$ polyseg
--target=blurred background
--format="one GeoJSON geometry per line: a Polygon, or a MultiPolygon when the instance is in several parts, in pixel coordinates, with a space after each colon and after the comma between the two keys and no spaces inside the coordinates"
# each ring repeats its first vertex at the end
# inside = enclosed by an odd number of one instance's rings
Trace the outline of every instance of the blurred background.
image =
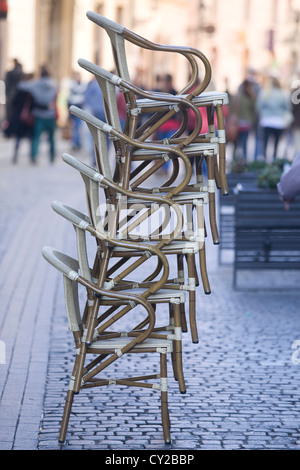
{"type": "MultiPolygon", "coordinates": [[[[290,93],[300,77],[300,0],[194,0],[26,0],[0,0],[0,83],[3,84],[8,71],[20,66],[24,73],[38,77],[41,66],[46,64],[59,86],[59,126],[63,128],[68,118],[67,105],[71,79],[79,72],[81,80],[87,82],[90,78],[77,64],[78,58],[83,57],[94,62],[108,70],[113,70],[113,60],[108,37],[100,28],[86,18],[86,11],[91,10],[99,13],[152,41],[170,45],[181,45],[199,48],[211,62],[213,72],[211,88],[234,95],[243,81],[250,77],[261,83],[266,75],[280,78],[281,86],[290,93]]],[[[155,88],[157,75],[167,73],[172,75],[174,88],[179,91],[186,82],[189,72],[186,62],[176,54],[163,54],[139,49],[132,45],[127,50],[133,82],[147,89],[155,88]]],[[[0,106],[0,113],[4,114],[4,106],[0,106]]],[[[4,87],[0,91],[3,97],[4,87]]]]}
{"type": "MultiPolygon", "coordinates": [[[[73,70],[78,68],[77,61],[80,56],[96,62],[104,68],[113,69],[113,64],[108,40],[104,33],[87,19],[85,14],[87,10],[93,10],[156,42],[167,44],[192,46],[201,50],[212,63],[214,87],[221,90],[225,88],[234,91],[244,78],[247,68],[255,69],[259,74],[270,69],[284,80],[286,85],[299,72],[300,16],[300,0],[207,0],[28,0],[24,2],[20,0],[1,0],[0,38],[1,42],[0,69],[0,79],[3,80],[7,70],[12,67],[12,59],[18,59],[26,73],[38,73],[40,66],[47,63],[53,75],[61,84],[70,77],[73,70]]],[[[139,51],[132,48],[129,52],[136,75],[145,86],[154,87],[156,73],[172,73],[176,89],[186,80],[189,71],[179,66],[178,59],[169,54],[167,59],[158,55],[139,51]]]]}

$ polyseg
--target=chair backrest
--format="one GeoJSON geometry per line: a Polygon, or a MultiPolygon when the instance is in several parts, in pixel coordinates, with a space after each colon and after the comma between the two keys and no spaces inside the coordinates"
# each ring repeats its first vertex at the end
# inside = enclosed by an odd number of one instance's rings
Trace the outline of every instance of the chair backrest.
{"type": "Polygon", "coordinates": [[[87,11],[88,18],[106,31],[110,38],[116,69],[119,76],[125,80],[130,81],[130,77],[125,48],[125,42],[128,41],[137,46],[148,50],[175,53],[178,53],[186,57],[191,67],[191,78],[187,85],[180,91],[180,94],[190,92],[191,97],[199,94],[206,89],[210,82],[211,78],[211,67],[209,61],[202,52],[194,48],[173,46],[167,46],[149,41],[124,27],[92,11],[87,11]],[[195,57],[201,62],[205,70],[204,77],[200,85],[195,87],[199,74],[198,66],[195,57]]]}
{"type": "Polygon", "coordinates": [[[111,129],[111,126],[96,118],[91,114],[75,106],[71,106],[69,110],[74,115],[85,121],[90,131],[93,138],[94,146],[95,150],[96,162],[98,169],[103,176],[112,181],[113,179],[113,174],[111,166],[109,161],[107,141],[107,136],[111,129]]]}
{"type": "MultiPolygon", "coordinates": [[[[142,295],[146,298],[149,294],[158,291],[166,281],[169,273],[169,266],[166,257],[157,246],[150,245],[146,243],[143,244],[120,240],[112,238],[104,232],[100,232],[89,222],[89,218],[85,215],[69,206],[58,201],[53,201],[52,206],[53,210],[73,224],[76,230],[78,262],[72,258],[62,254],[57,255],[52,249],[48,255],[48,260],[68,278],[72,280],[79,280],[79,270],[81,276],[88,282],[90,286],[96,286],[98,281],[99,273],[93,273],[89,266],[89,263],[86,246],[85,231],[89,231],[94,236],[99,237],[112,246],[118,246],[127,249],[136,250],[141,253],[138,260],[133,260],[130,267],[128,267],[114,278],[104,283],[103,287],[109,290],[125,277],[146,261],[153,255],[157,257],[162,264],[163,270],[152,285],[150,290],[145,288],[142,295]]],[[[105,266],[105,272],[102,272],[102,278],[107,280],[107,270],[108,266],[105,266]]],[[[106,246],[106,253],[110,249],[106,246]]],[[[155,263],[153,268],[155,271],[155,263]]]]}
{"type": "Polygon", "coordinates": [[[96,65],[84,59],[79,59],[78,62],[81,68],[82,68],[93,74],[97,81],[101,89],[102,94],[105,113],[107,122],[119,131],[122,131],[118,109],[116,93],[116,85],[118,82],[118,78],[117,76],[97,67],[96,65]]]}
{"type": "MultiPolygon", "coordinates": [[[[63,161],[72,167],[79,172],[82,178],[85,185],[86,192],[86,196],[89,219],[94,227],[96,227],[99,233],[101,233],[106,236],[105,230],[103,225],[101,215],[102,215],[101,208],[102,210],[99,192],[99,185],[104,177],[96,170],[87,164],[66,153],[65,152],[62,156],[63,161]]],[[[104,197],[103,203],[106,209],[110,210],[110,205],[104,197]]],[[[79,221],[74,219],[74,223],[79,221]]]]}
{"type": "MultiPolygon", "coordinates": [[[[75,333],[82,332],[82,320],[79,305],[78,291],[74,283],[79,283],[99,296],[108,295],[113,299],[118,300],[124,305],[129,305],[120,311],[109,319],[105,316],[102,326],[97,325],[97,332],[104,331],[113,325],[137,305],[144,307],[147,313],[147,317],[144,324],[148,326],[124,348],[122,348],[122,353],[129,352],[132,347],[146,339],[151,333],[155,324],[155,313],[150,303],[145,298],[127,292],[125,293],[103,289],[91,283],[78,273],[78,262],[73,258],[49,246],[42,248],[42,255],[50,264],[63,274],[65,286],[65,298],[69,324],[69,328],[75,333]]],[[[81,340],[76,336],[77,340],[81,340]]],[[[115,358],[117,360],[118,354],[115,358]]]]}
{"type": "Polygon", "coordinates": [[[98,14],[88,10],[87,15],[88,18],[106,31],[110,39],[116,68],[118,75],[127,80],[130,81],[130,76],[126,59],[125,40],[123,33],[125,29],[124,27],[98,14]]]}
{"type": "Polygon", "coordinates": [[[181,139],[180,144],[180,148],[190,143],[199,135],[202,125],[202,117],[198,108],[189,100],[187,96],[179,96],[161,92],[160,93],[148,91],[140,88],[121,77],[109,72],[95,64],[84,59],[79,59],[78,62],[80,66],[94,75],[100,86],[105,100],[110,107],[110,111],[106,112],[107,122],[120,131],[120,125],[118,115],[118,107],[116,97],[117,91],[122,91],[127,98],[127,126],[126,131],[130,137],[134,138],[138,135],[139,141],[144,141],[150,137],[163,124],[181,110],[182,117],[182,121],[181,125],[174,135],[179,136],[183,134],[186,128],[187,122],[187,109],[191,112],[195,119],[193,132],[181,139]],[[138,116],[140,112],[140,108],[137,104],[136,96],[143,97],[150,100],[153,104],[154,108],[157,101],[162,102],[166,105],[166,109],[163,113],[159,112],[138,127],[138,116]],[[146,131],[141,131],[144,127],[146,131]]]}
{"type": "Polygon", "coordinates": [[[66,311],[67,313],[69,329],[74,333],[81,331],[82,324],[82,320],[80,312],[78,292],[78,283],[76,282],[78,277],[79,265],[78,261],[73,258],[62,253],[50,247],[43,247],[42,253],[45,259],[63,274],[66,311]]]}
{"type": "MultiPolygon", "coordinates": [[[[84,120],[91,127],[97,128],[93,129],[93,133],[97,133],[97,129],[109,134],[111,136],[118,138],[124,145],[128,143],[129,153],[118,155],[124,159],[126,165],[126,158],[130,159],[130,149],[140,148],[146,150],[152,150],[164,154],[170,154],[182,160],[183,164],[180,175],[182,179],[175,187],[171,189],[169,195],[177,194],[184,189],[189,184],[192,174],[192,169],[190,161],[183,151],[176,147],[171,145],[148,142],[140,142],[139,140],[133,139],[104,122],[79,108],[71,106],[69,111],[84,120]]],[[[100,172],[105,168],[103,167],[109,168],[107,147],[104,151],[98,155],[99,159],[98,167],[100,172]]],[[[128,188],[129,184],[130,176],[121,172],[121,177],[117,182],[121,184],[124,188],[128,188]]],[[[104,134],[101,138],[101,144],[105,143],[104,134]]],[[[98,138],[95,143],[97,147],[98,138]]],[[[108,170],[106,174],[110,173],[108,170]]]]}
{"type": "MultiPolygon", "coordinates": [[[[64,161],[75,169],[80,172],[86,187],[88,211],[91,222],[104,237],[109,237],[116,238],[119,242],[128,232],[129,228],[122,229],[128,213],[126,200],[125,203],[125,217],[121,218],[123,205],[122,195],[134,199],[131,203],[136,210],[136,215],[135,222],[128,225],[132,229],[137,227],[148,219],[163,206],[174,213],[174,228],[160,240],[159,247],[169,243],[181,233],[183,223],[182,214],[180,207],[169,199],[155,194],[137,193],[133,193],[110,181],[87,164],[66,153],[62,157],[64,161]],[[99,195],[100,186],[104,187],[106,185],[111,188],[114,192],[114,198],[111,197],[108,204],[105,193],[102,201],[99,195]],[[151,203],[150,210],[144,203],[151,203]],[[108,213],[107,220],[103,217],[108,213]],[[135,199],[137,203],[134,205],[135,199]]],[[[146,234],[146,240],[152,234],[146,234]]],[[[170,217],[170,212],[168,212],[166,217],[170,217]]],[[[110,195],[113,196],[113,191],[110,195]]],[[[152,224],[149,224],[150,229],[152,224]]]]}

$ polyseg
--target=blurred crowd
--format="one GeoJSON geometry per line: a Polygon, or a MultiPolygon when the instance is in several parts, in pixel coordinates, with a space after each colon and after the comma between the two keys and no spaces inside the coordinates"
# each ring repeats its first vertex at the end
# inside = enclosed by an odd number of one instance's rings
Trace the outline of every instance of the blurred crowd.
{"type": "Polygon", "coordinates": [[[24,74],[22,64],[15,58],[13,68],[7,72],[5,79],[6,93],[6,114],[4,123],[2,125],[5,136],[15,138],[14,154],[12,159],[13,163],[17,163],[20,144],[23,138],[30,139],[31,143],[31,152],[30,157],[32,164],[36,163],[39,147],[40,137],[45,131],[48,135],[49,143],[49,158],[52,163],[55,158],[55,132],[57,116],[57,108],[56,104],[58,89],[46,66],[41,67],[39,79],[34,79],[32,74],[24,74]]]}
{"type": "MultiPolygon", "coordinates": [[[[15,139],[12,161],[15,165],[18,161],[20,142],[25,139],[30,141],[30,162],[36,165],[39,152],[41,137],[43,133],[47,135],[49,146],[49,162],[53,163],[56,156],[56,132],[60,109],[59,100],[60,91],[57,83],[51,76],[50,72],[46,66],[42,66],[38,78],[34,78],[32,74],[24,74],[22,64],[15,58],[12,67],[7,73],[5,79],[6,101],[6,109],[5,118],[2,124],[2,131],[6,137],[15,139]]],[[[79,73],[74,72],[69,81],[66,101],[63,105],[67,110],[72,104],[84,109],[100,119],[105,120],[101,91],[95,79],[83,84],[79,73]]],[[[87,132],[87,128],[82,129],[82,122],[75,116],[68,113],[66,126],[70,131],[69,139],[72,145],[72,149],[77,150],[81,148],[85,139],[87,150],[93,155],[94,149],[91,135],[87,132]]]]}
{"type": "MultiPolygon", "coordinates": [[[[269,74],[259,77],[255,71],[249,69],[245,78],[234,94],[227,90],[229,97],[229,104],[224,111],[225,117],[227,141],[233,143],[233,159],[242,158],[247,160],[266,159],[271,161],[278,157],[278,148],[283,137],[286,144],[286,152],[290,155],[279,155],[283,157],[293,159],[300,149],[300,106],[292,101],[293,90],[283,89],[278,78],[269,74]],[[255,145],[249,146],[249,137],[255,145]]],[[[7,72],[5,79],[6,91],[6,116],[2,128],[6,136],[15,138],[14,154],[11,161],[17,163],[20,143],[22,139],[30,139],[31,145],[30,161],[36,163],[42,134],[47,133],[49,144],[49,161],[53,162],[56,154],[55,133],[59,116],[58,96],[59,92],[58,86],[46,66],[41,67],[40,76],[34,79],[32,74],[24,74],[22,65],[15,58],[12,69],[7,72]]],[[[68,112],[69,106],[74,105],[87,111],[105,122],[105,116],[100,88],[95,78],[86,83],[82,81],[80,73],[74,71],[69,80],[64,104],[67,111],[67,126],[72,149],[77,150],[84,146],[92,156],[94,151],[91,136],[80,119],[68,112]]],[[[156,84],[153,90],[176,95],[177,91],[173,84],[173,77],[169,73],[156,76],[156,84]]],[[[156,137],[160,140],[170,137],[180,126],[180,115],[176,115],[160,128],[156,137]]],[[[126,114],[124,96],[120,92],[117,96],[121,125],[124,125],[126,114]]],[[[208,131],[206,108],[200,108],[202,119],[202,134],[208,131]]],[[[190,113],[186,132],[191,133],[194,127],[193,113],[190,113]]],[[[168,171],[167,163],[163,170],[168,171]]]]}
{"type": "Polygon", "coordinates": [[[292,160],[300,150],[300,105],[291,98],[295,90],[284,88],[281,84],[279,78],[270,73],[262,75],[260,79],[255,71],[250,69],[245,79],[234,94],[229,93],[230,101],[226,122],[227,140],[234,144],[233,158],[244,158],[248,160],[262,159],[271,162],[276,158],[286,158],[292,160]],[[251,135],[254,139],[255,144],[251,154],[249,150],[249,139],[251,135]],[[284,155],[279,155],[279,145],[284,140],[284,155]]]}

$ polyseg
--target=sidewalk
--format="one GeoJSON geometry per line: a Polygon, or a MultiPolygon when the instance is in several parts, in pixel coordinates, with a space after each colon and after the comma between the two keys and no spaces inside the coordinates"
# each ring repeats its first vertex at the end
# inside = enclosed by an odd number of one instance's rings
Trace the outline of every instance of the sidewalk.
{"type": "MultiPolygon", "coordinates": [[[[169,406],[172,425],[171,431],[172,443],[169,447],[164,445],[161,426],[158,393],[136,388],[128,389],[105,387],[76,395],[65,445],[60,446],[57,441],[67,385],[73,357],[72,338],[67,328],[61,276],[41,256],[41,248],[47,244],[67,252],[73,250],[74,234],[70,226],[52,211],[50,204],[55,198],[85,211],[84,186],[78,174],[61,161],[60,156],[63,151],[69,151],[69,142],[58,140],[58,161],[51,167],[48,162],[46,150],[41,153],[37,166],[31,166],[28,161],[25,142],[18,166],[11,165],[10,158],[12,142],[0,140],[0,226],[2,235],[0,239],[0,345],[5,346],[5,362],[0,355],[0,450],[55,450],[59,449],[124,450],[171,450],[300,449],[300,364],[292,342],[300,339],[300,290],[232,290],[232,265],[218,265],[218,248],[207,241],[207,260],[212,291],[211,295],[205,296],[199,287],[197,292],[199,344],[192,344],[189,332],[183,335],[183,354],[187,392],[184,396],[179,394],[177,384],[169,377],[169,406]]],[[[134,369],[134,363],[127,363],[134,369]]]]}

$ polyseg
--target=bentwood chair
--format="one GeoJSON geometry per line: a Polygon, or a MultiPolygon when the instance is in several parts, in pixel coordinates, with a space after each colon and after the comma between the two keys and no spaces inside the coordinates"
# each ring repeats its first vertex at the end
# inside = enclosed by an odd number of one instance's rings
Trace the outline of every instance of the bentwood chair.
{"type": "MultiPolygon", "coordinates": [[[[219,143],[212,138],[202,142],[195,142],[201,128],[201,115],[198,109],[183,97],[167,96],[155,93],[152,101],[164,98],[164,104],[171,103],[178,105],[183,104],[195,113],[196,124],[193,132],[185,138],[185,143],[182,150],[182,141],[176,139],[172,141],[163,143],[178,151],[183,150],[185,157],[191,159],[196,158],[197,176],[196,183],[191,184],[191,172],[186,163],[184,168],[186,172],[186,176],[181,185],[171,186],[182,171],[179,164],[183,157],[174,151],[168,154],[168,146],[161,150],[152,143],[150,148],[144,147],[140,143],[149,144],[149,141],[144,141],[137,138],[133,139],[139,146],[132,151],[128,146],[124,148],[124,137],[131,138],[123,132],[123,140],[115,134],[112,138],[115,145],[117,160],[115,178],[122,178],[122,184],[126,186],[130,184],[130,188],[149,192],[149,188],[141,187],[149,177],[154,175],[170,158],[174,167],[170,179],[150,191],[164,193],[177,194],[177,200],[186,198],[186,193],[191,192],[189,199],[203,198],[204,193],[208,195],[210,225],[214,244],[219,244],[219,237],[216,219],[215,198],[215,176],[218,180],[218,171],[216,171],[216,159],[219,152],[219,143]],[[201,166],[205,158],[208,172],[207,186],[204,185],[201,166]],[[131,164],[141,162],[138,167],[131,171],[131,164]],[[150,169],[146,169],[150,165],[150,169]]],[[[116,96],[116,88],[148,96],[149,94],[111,73],[84,59],[79,59],[79,65],[93,74],[101,88],[106,115],[107,123],[113,127],[117,132],[121,132],[121,127],[116,96]]],[[[78,108],[72,106],[69,111],[87,122],[93,135],[95,135],[89,115],[78,108]]],[[[133,123],[131,127],[136,128],[133,123]]],[[[130,109],[130,116],[133,110],[130,109]]]]}
{"type": "MultiPolygon", "coordinates": [[[[202,191],[192,192],[184,190],[190,174],[190,165],[184,153],[169,146],[160,144],[142,143],[131,139],[121,132],[110,126],[103,123],[93,116],[78,108],[72,106],[69,111],[74,114],[86,122],[93,136],[95,145],[96,163],[99,171],[105,175],[111,180],[115,180],[108,157],[106,136],[104,130],[109,134],[110,138],[117,138],[120,144],[131,148],[132,155],[138,154],[140,149],[143,155],[137,158],[147,158],[151,161],[151,154],[157,154],[160,150],[164,163],[164,156],[168,154],[177,156],[182,159],[181,180],[176,187],[170,189],[166,188],[164,193],[162,188],[155,190],[147,190],[138,184],[135,179],[130,177],[130,189],[135,192],[138,191],[143,195],[150,194],[159,194],[165,196],[172,197],[172,200],[182,207],[186,214],[185,221],[185,231],[182,235],[182,240],[197,241],[199,244],[199,254],[201,278],[205,294],[210,294],[210,287],[207,272],[205,250],[205,234],[204,205],[208,204],[210,195],[207,191],[202,191]],[[195,225],[193,222],[193,211],[196,212],[196,220],[195,225]],[[148,151],[149,155],[145,155],[148,151]]],[[[213,225],[217,230],[217,224],[213,216],[213,225]]],[[[142,196],[141,202],[146,205],[146,201],[142,196]]],[[[121,169],[119,173],[123,173],[121,169]]],[[[134,175],[134,171],[130,174],[134,175]]],[[[134,201],[136,204],[136,197],[134,201]]]]}
{"type": "MultiPolygon", "coordinates": [[[[115,170],[114,174],[109,162],[107,148],[107,140],[104,131],[105,129],[111,140],[112,139],[118,140],[120,146],[123,146],[123,151],[127,152],[127,156],[123,158],[123,153],[118,154],[113,164],[117,167],[120,160],[124,160],[124,165],[129,158],[128,153],[129,146],[132,159],[142,160],[151,162],[156,158],[160,159],[159,165],[164,164],[166,158],[173,157],[181,159],[182,164],[181,166],[180,179],[175,187],[171,188],[165,187],[146,189],[142,186],[141,181],[145,181],[148,176],[156,172],[153,166],[150,172],[143,172],[143,176],[135,179],[136,173],[134,169],[129,176],[130,189],[142,193],[152,193],[164,195],[171,197],[176,203],[182,206],[188,211],[192,209],[191,214],[186,221],[188,225],[193,224],[193,209],[196,213],[196,218],[197,232],[190,231],[189,237],[187,237],[187,233],[182,235],[182,239],[197,240],[200,244],[200,256],[201,276],[205,293],[210,293],[210,288],[207,273],[205,255],[205,247],[203,205],[209,205],[210,223],[214,237],[214,241],[218,239],[218,233],[215,212],[215,201],[211,198],[213,190],[203,188],[204,190],[185,191],[186,185],[190,177],[190,165],[185,154],[173,147],[161,144],[144,143],[131,139],[116,128],[103,123],[90,114],[76,107],[71,106],[70,112],[86,122],[94,139],[95,146],[96,164],[100,173],[114,181],[119,182],[115,170]]],[[[204,155],[213,154],[216,150],[214,146],[204,144],[205,148],[202,151],[204,155]]],[[[127,171],[119,167],[118,174],[124,175],[127,171]]],[[[120,178],[120,184],[126,187],[124,180],[120,178]]]]}
{"type": "MultiPolygon", "coordinates": [[[[159,256],[165,267],[162,276],[164,280],[168,271],[166,258],[158,252],[152,244],[150,252],[149,245],[145,243],[143,247],[132,242],[126,242],[112,239],[99,225],[95,228],[91,223],[89,217],[70,207],[57,201],[52,203],[53,210],[73,224],[76,232],[76,239],[78,259],[80,271],[90,282],[97,282],[97,279],[105,276],[102,269],[97,270],[94,265],[93,270],[90,269],[89,259],[86,246],[86,232],[94,236],[100,241],[105,241],[106,246],[113,247],[120,246],[124,249],[131,249],[132,255],[134,249],[139,251],[139,263],[133,262],[131,257],[131,262],[124,272],[119,272],[118,275],[107,279],[104,283],[104,287],[113,291],[133,293],[136,295],[147,297],[152,306],[157,306],[166,303],[169,307],[170,323],[166,326],[156,325],[150,336],[165,339],[171,339],[175,341],[175,348],[172,355],[174,375],[178,382],[181,393],[185,393],[186,389],[185,385],[182,362],[182,343],[181,312],[180,305],[185,302],[185,292],[162,289],[158,290],[159,285],[157,280],[150,285],[149,283],[137,283],[136,281],[123,279],[139,265],[146,263],[150,256],[159,256]]],[[[107,295],[101,298],[101,307],[109,306],[118,308],[118,302],[109,297],[109,291],[107,295]]],[[[132,332],[126,334],[136,335],[146,325],[142,323],[133,328],[132,332]]],[[[107,311],[98,318],[104,318],[108,315],[107,311]]],[[[97,256],[101,254],[106,255],[98,249],[97,256]]],[[[108,312],[112,314],[113,308],[110,308],[108,312]]],[[[119,334],[123,335],[124,331],[119,334]]]]}
{"type": "MultiPolygon", "coordinates": [[[[223,106],[228,104],[227,93],[211,92],[206,91],[211,79],[211,66],[208,60],[202,52],[194,48],[163,45],[149,41],[124,27],[96,13],[88,11],[87,16],[90,20],[105,30],[110,39],[117,75],[127,83],[131,83],[130,72],[126,52],[126,41],[137,46],[137,47],[153,51],[179,54],[185,57],[190,67],[190,79],[186,85],[176,96],[180,96],[198,107],[202,106],[206,107],[209,126],[209,134],[197,137],[199,142],[208,142],[212,139],[217,141],[220,147],[219,160],[219,170],[215,169],[216,178],[218,183],[222,188],[223,194],[228,194],[228,190],[226,178],[226,164],[225,145],[226,141],[223,112],[223,106]],[[204,71],[204,79],[198,84],[199,70],[199,61],[204,71]],[[216,134],[214,122],[216,112],[218,129],[216,134]]],[[[142,140],[146,140],[165,122],[176,114],[180,112],[182,116],[182,122],[180,128],[173,136],[171,141],[178,138],[182,140],[178,144],[183,148],[190,139],[183,135],[187,125],[187,110],[182,103],[178,105],[178,101],[173,101],[173,107],[170,103],[170,95],[167,100],[162,96],[158,101],[159,95],[151,94],[139,94],[142,98],[137,100],[135,93],[127,88],[124,92],[125,101],[128,107],[128,115],[125,127],[125,132],[132,137],[136,137],[142,140]],[[142,113],[153,114],[137,129],[138,117],[142,113]]]]}
{"type": "MultiPolygon", "coordinates": [[[[126,89],[127,84],[118,77],[81,58],[78,63],[87,70],[94,74],[101,88],[108,125],[106,129],[115,145],[116,157],[116,165],[113,179],[120,182],[124,186],[142,192],[153,192],[167,195],[191,212],[188,222],[189,226],[193,225],[193,212],[196,213],[197,233],[192,236],[200,242],[199,253],[200,271],[202,283],[205,294],[210,294],[211,290],[207,273],[205,247],[205,233],[204,210],[203,205],[208,203],[210,225],[214,244],[219,244],[219,237],[216,219],[215,188],[214,172],[215,164],[215,158],[218,152],[218,144],[209,142],[186,145],[182,153],[180,146],[174,145],[159,144],[147,141],[141,142],[137,139],[133,139],[121,132],[121,125],[118,113],[116,97],[116,85],[126,89]],[[158,188],[147,188],[143,187],[144,182],[158,170],[170,157],[174,163],[174,171],[169,181],[158,188]],[[200,164],[203,158],[207,158],[208,176],[207,186],[200,186],[200,180],[195,185],[189,186],[191,175],[191,166],[187,159],[196,155],[200,164]],[[178,159],[180,159],[184,165],[179,174],[184,176],[177,185],[170,188],[169,184],[175,181],[179,173],[178,159]],[[139,167],[131,170],[131,163],[142,161],[139,167]],[[145,171],[147,165],[151,164],[155,160],[155,164],[145,171]]],[[[106,172],[108,168],[106,154],[102,151],[105,141],[99,138],[99,122],[92,116],[78,108],[72,106],[69,111],[86,122],[94,138],[97,165],[100,171],[106,172]]],[[[179,97],[176,101],[183,102],[185,98],[179,97]]],[[[141,91],[136,90],[136,93],[144,93],[141,91]]],[[[188,106],[193,107],[188,101],[188,106]]],[[[195,114],[197,118],[197,108],[195,114]]],[[[192,311],[191,316],[195,316],[192,311]]]]}
{"type": "MultiPolygon", "coordinates": [[[[115,266],[110,268],[108,275],[110,276],[130,259],[142,257],[145,241],[147,246],[159,246],[161,253],[165,256],[175,255],[178,260],[178,277],[174,278],[167,277],[161,287],[163,289],[171,290],[175,296],[176,292],[188,291],[189,305],[189,316],[192,340],[198,343],[198,337],[196,321],[196,269],[194,263],[194,256],[199,252],[200,241],[185,241],[177,239],[182,229],[182,214],[179,206],[166,198],[162,198],[158,195],[145,195],[131,192],[117,185],[98,173],[95,169],[67,154],[63,154],[63,160],[79,172],[85,184],[87,199],[87,204],[90,220],[95,228],[106,226],[118,241],[108,252],[113,259],[119,258],[115,266]],[[167,205],[176,210],[176,215],[181,222],[173,231],[173,236],[165,234],[161,236],[156,234],[152,237],[148,230],[152,224],[146,226],[146,232],[142,233],[138,232],[138,236],[133,232],[139,224],[144,223],[146,213],[146,220],[159,209],[160,205],[167,205]],[[100,201],[99,190],[101,186],[115,191],[119,195],[127,196],[122,198],[118,197],[116,201],[111,201],[106,191],[105,197],[110,206],[109,211],[102,210],[103,216],[109,213],[115,215],[121,213],[119,228],[113,228],[113,223],[101,220],[99,208],[104,206],[100,201]],[[134,209],[139,213],[132,224],[131,215],[130,211],[133,207],[133,201],[136,197],[137,204],[134,209]],[[122,245],[119,241],[134,240],[138,245],[122,245]],[[123,223],[125,218],[122,214],[122,209],[129,215],[127,227],[123,223]],[[187,261],[187,277],[184,276],[183,255],[187,261]],[[145,200],[153,203],[149,213],[148,206],[138,202],[145,200]],[[127,199],[132,199],[128,207],[127,199]]],[[[164,267],[162,259],[158,256],[156,269],[153,274],[138,280],[134,279],[134,287],[149,287],[164,267]]],[[[180,302],[182,318],[182,330],[186,331],[186,325],[184,313],[184,301],[180,302]]],[[[118,274],[117,279],[111,283],[122,281],[122,275],[118,274]]],[[[153,224],[152,231],[157,232],[157,225],[153,224]]],[[[167,210],[168,216],[166,221],[170,221],[170,215],[167,210]]],[[[124,270],[125,274],[128,275],[128,270],[124,270]]]]}
{"type": "Polygon", "coordinates": [[[155,324],[155,313],[149,301],[140,296],[129,293],[113,292],[99,286],[87,279],[80,273],[78,261],[50,247],[44,247],[43,252],[44,258],[63,274],[66,308],[68,317],[69,327],[73,334],[76,356],[68,389],[59,437],[59,442],[63,443],[65,440],[74,397],[82,389],[113,385],[137,386],[159,390],[161,394],[161,414],[164,437],[166,443],[170,443],[170,422],[168,408],[168,387],[166,354],[173,352],[174,339],[150,338],[155,324]],[[145,322],[148,325],[135,336],[115,335],[106,332],[106,325],[113,326],[117,321],[115,316],[105,322],[97,331],[93,331],[93,338],[87,342],[86,330],[91,314],[100,299],[107,295],[123,308],[118,318],[125,314],[132,315],[136,306],[141,306],[145,311],[146,315],[145,322]],[[110,373],[104,375],[110,365],[117,362],[122,362],[122,358],[129,353],[141,353],[144,357],[150,353],[155,353],[159,355],[159,372],[155,371],[151,374],[141,375],[131,377],[126,374],[124,378],[112,378],[110,373]],[[82,285],[85,290],[88,308],[82,309],[77,287],[82,285]],[[86,356],[92,354],[91,362],[86,362],[86,356]],[[159,378],[158,383],[152,380],[159,378]]]}

